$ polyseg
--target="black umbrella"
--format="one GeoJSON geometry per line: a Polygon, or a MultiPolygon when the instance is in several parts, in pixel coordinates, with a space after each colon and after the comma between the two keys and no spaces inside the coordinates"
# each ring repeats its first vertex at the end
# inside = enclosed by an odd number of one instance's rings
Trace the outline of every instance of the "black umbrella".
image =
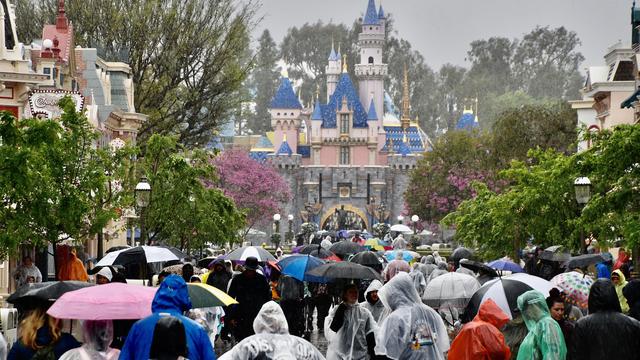
{"type": "Polygon", "coordinates": [[[377,272],[370,268],[356,263],[348,262],[335,262],[322,265],[306,273],[309,275],[331,279],[376,279],[383,280],[377,272]]]}
{"type": "Polygon", "coordinates": [[[344,240],[333,244],[329,250],[337,255],[343,256],[358,253],[366,250],[366,248],[356,243],[349,241],[344,240]]]}
{"type": "Polygon", "coordinates": [[[25,285],[9,296],[6,301],[17,306],[21,306],[36,302],[44,303],[54,301],[67,292],[77,290],[86,287],[95,285],[96,284],[78,281],[52,281],[25,285]]]}
{"type": "Polygon", "coordinates": [[[555,245],[557,246],[552,246],[545,249],[540,255],[540,259],[549,261],[558,262],[566,262],[570,260],[571,256],[569,252],[565,250],[562,245],[555,245]]]}
{"type": "Polygon", "coordinates": [[[122,245],[120,246],[115,246],[111,247],[105,251],[105,254],[110,253],[112,252],[126,249],[131,248],[130,246],[126,245],[122,245]]]}
{"type": "Polygon", "coordinates": [[[457,247],[453,252],[450,259],[455,263],[458,264],[461,259],[472,259],[473,257],[473,253],[470,249],[463,247],[457,247]]]}
{"type": "Polygon", "coordinates": [[[483,263],[463,258],[460,262],[460,266],[471,270],[477,273],[481,271],[485,272],[487,276],[496,277],[500,277],[496,271],[496,270],[483,263]]]}
{"type": "Polygon", "coordinates": [[[311,244],[313,245],[307,245],[302,248],[299,252],[300,254],[311,255],[318,258],[324,259],[335,255],[331,252],[321,247],[322,246],[311,244]]]}
{"type": "Polygon", "coordinates": [[[370,251],[364,251],[354,255],[349,261],[355,263],[366,266],[382,266],[384,261],[381,256],[374,252],[370,251]]]}
{"type": "Polygon", "coordinates": [[[198,267],[203,268],[208,268],[211,263],[217,259],[217,257],[207,257],[199,260],[198,259],[197,265],[198,267]]]}
{"type": "Polygon", "coordinates": [[[600,263],[606,261],[603,255],[599,254],[587,254],[571,257],[566,268],[570,269],[581,268],[587,267],[591,265],[600,263]]]}

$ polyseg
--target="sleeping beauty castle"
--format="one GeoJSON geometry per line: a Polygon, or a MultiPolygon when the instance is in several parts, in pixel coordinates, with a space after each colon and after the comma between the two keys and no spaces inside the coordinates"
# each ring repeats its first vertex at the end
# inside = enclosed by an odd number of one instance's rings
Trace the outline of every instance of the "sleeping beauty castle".
{"type": "Polygon", "coordinates": [[[370,229],[377,222],[389,222],[402,214],[404,207],[403,196],[408,183],[410,171],[415,168],[417,161],[430,146],[428,137],[410,116],[409,85],[405,67],[401,111],[397,111],[384,87],[389,65],[383,63],[386,18],[382,6],[377,8],[374,0],[369,0],[358,39],[360,55],[354,70],[355,79],[349,75],[345,59],[334,48],[330,49],[325,71],[327,90],[326,100],[318,98],[312,108],[304,108],[294,91],[292,82],[284,74],[270,106],[272,133],[264,136],[251,150],[251,158],[270,163],[289,181],[294,198],[284,210],[284,215],[293,215],[296,223],[315,222],[323,229],[337,230],[340,216],[348,229],[370,229]]]}

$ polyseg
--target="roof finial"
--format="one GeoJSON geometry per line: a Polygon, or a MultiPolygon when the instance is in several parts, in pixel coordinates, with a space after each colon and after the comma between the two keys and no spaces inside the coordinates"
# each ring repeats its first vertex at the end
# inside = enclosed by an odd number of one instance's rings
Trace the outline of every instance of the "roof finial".
{"type": "Polygon", "coordinates": [[[56,20],[56,28],[59,29],[63,30],[68,28],[68,19],[66,18],[65,9],[65,4],[64,0],[58,0],[58,14],[56,20]]]}
{"type": "Polygon", "coordinates": [[[344,55],[343,56],[343,68],[342,72],[345,73],[349,72],[348,71],[347,64],[347,58],[346,54],[344,55]]]}
{"type": "Polygon", "coordinates": [[[403,95],[402,100],[402,107],[401,124],[403,129],[407,129],[410,124],[410,101],[409,94],[408,73],[406,64],[405,62],[404,69],[403,95]]]}
{"type": "Polygon", "coordinates": [[[287,132],[283,133],[283,142],[287,142],[287,133],[285,133],[287,132]]]}
{"type": "Polygon", "coordinates": [[[315,93],[316,97],[316,101],[320,100],[319,99],[320,91],[320,85],[318,84],[316,84],[316,91],[315,93]]]}

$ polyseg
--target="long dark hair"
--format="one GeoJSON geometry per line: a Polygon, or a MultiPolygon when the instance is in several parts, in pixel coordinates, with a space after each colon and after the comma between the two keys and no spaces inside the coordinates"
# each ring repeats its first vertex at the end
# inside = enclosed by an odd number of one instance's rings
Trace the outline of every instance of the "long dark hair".
{"type": "Polygon", "coordinates": [[[186,358],[188,354],[188,349],[186,337],[186,332],[184,326],[179,318],[171,316],[166,316],[160,318],[156,324],[154,330],[152,343],[149,355],[151,359],[164,360],[174,360],[181,356],[186,358]]]}

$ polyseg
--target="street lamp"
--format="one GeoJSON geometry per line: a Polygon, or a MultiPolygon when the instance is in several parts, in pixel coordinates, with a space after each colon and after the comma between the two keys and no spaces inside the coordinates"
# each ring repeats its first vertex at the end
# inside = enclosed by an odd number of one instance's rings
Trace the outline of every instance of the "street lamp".
{"type": "Polygon", "coordinates": [[[281,215],[277,213],[273,215],[274,227],[273,225],[274,231],[272,238],[272,241],[276,247],[279,245],[280,239],[280,226],[281,215]]]}
{"type": "Polygon", "coordinates": [[[294,216],[291,214],[289,214],[287,218],[288,218],[288,229],[286,239],[287,242],[292,242],[293,238],[293,234],[292,230],[293,226],[293,222],[294,216]]]}
{"type": "MultiPolygon", "coordinates": [[[[586,205],[589,201],[591,197],[591,189],[592,185],[590,181],[587,177],[580,177],[575,179],[574,184],[576,202],[577,202],[581,213],[586,205]]],[[[580,233],[580,238],[582,253],[587,254],[587,247],[584,238],[584,232],[581,228],[580,233]]]]}
{"type": "Polygon", "coordinates": [[[142,245],[146,244],[145,210],[149,205],[150,201],[151,187],[147,180],[147,178],[143,176],[138,183],[135,188],[135,198],[136,204],[140,210],[140,215],[141,237],[140,241],[142,245]]]}
{"type": "Polygon", "coordinates": [[[414,214],[411,218],[412,224],[413,222],[414,234],[418,233],[417,232],[417,223],[418,223],[420,219],[418,215],[414,214]]]}
{"type": "Polygon", "coordinates": [[[402,224],[404,219],[404,216],[400,215],[397,216],[398,224],[402,224]]]}

